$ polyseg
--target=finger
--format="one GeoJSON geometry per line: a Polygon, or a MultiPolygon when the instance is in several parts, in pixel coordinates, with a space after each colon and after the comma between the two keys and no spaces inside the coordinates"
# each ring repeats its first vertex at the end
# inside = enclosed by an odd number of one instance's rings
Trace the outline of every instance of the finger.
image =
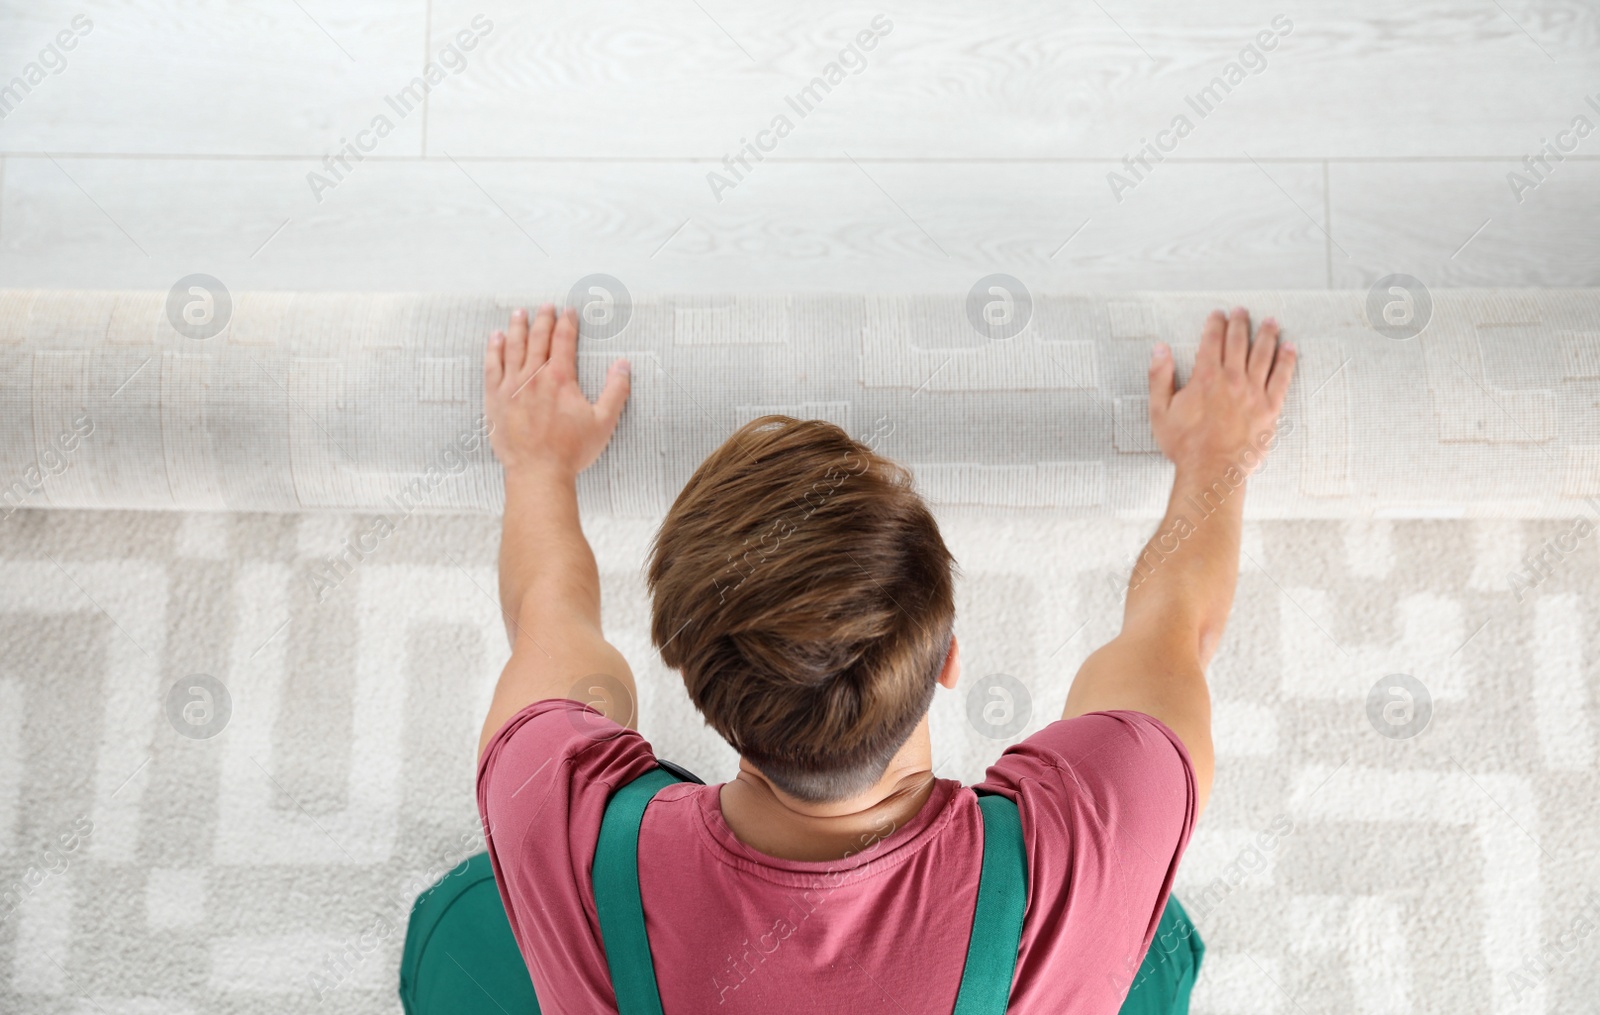
{"type": "Polygon", "coordinates": [[[525,308],[517,308],[512,312],[510,325],[507,330],[508,336],[516,338],[520,341],[526,343],[529,333],[529,322],[528,313],[525,308]]]}
{"type": "Polygon", "coordinates": [[[528,366],[530,370],[536,370],[544,365],[548,357],[552,327],[555,323],[556,309],[553,303],[546,303],[540,306],[532,323],[529,341],[528,366]]]}
{"type": "Polygon", "coordinates": [[[576,354],[578,335],[576,311],[572,308],[567,308],[556,321],[551,340],[549,360],[553,367],[568,369],[572,376],[576,376],[576,354]]]}
{"type": "Polygon", "coordinates": [[[1229,317],[1223,354],[1223,366],[1230,374],[1243,375],[1246,367],[1249,343],[1249,313],[1244,307],[1234,307],[1229,317]]]}
{"type": "Polygon", "coordinates": [[[595,406],[597,414],[606,424],[608,433],[615,428],[631,390],[631,367],[627,359],[620,359],[613,363],[608,373],[606,381],[595,406]]]}
{"type": "Polygon", "coordinates": [[[1272,370],[1266,388],[1270,405],[1276,413],[1281,410],[1294,373],[1298,357],[1297,350],[1292,341],[1279,346],[1272,370]]]}
{"type": "Polygon", "coordinates": [[[1279,327],[1274,317],[1268,317],[1261,322],[1254,340],[1251,344],[1249,353],[1248,374],[1254,385],[1264,386],[1271,369],[1275,356],[1279,332],[1279,327]]]}
{"type": "Polygon", "coordinates": [[[1158,343],[1154,348],[1149,366],[1149,413],[1152,427],[1158,426],[1165,417],[1174,394],[1175,366],[1170,348],[1164,343],[1158,343]]]}
{"type": "Polygon", "coordinates": [[[494,390],[504,377],[504,365],[503,356],[505,340],[504,333],[497,330],[490,337],[485,347],[484,362],[484,380],[486,392],[494,390]]]}
{"type": "Polygon", "coordinates": [[[505,333],[505,370],[508,375],[518,375],[523,368],[526,359],[528,343],[528,330],[525,310],[519,309],[512,312],[510,325],[505,333]]]}
{"type": "Polygon", "coordinates": [[[1213,310],[1204,324],[1201,339],[1196,358],[1195,370],[1197,374],[1207,370],[1220,368],[1222,364],[1223,340],[1227,319],[1222,310],[1213,310]]]}

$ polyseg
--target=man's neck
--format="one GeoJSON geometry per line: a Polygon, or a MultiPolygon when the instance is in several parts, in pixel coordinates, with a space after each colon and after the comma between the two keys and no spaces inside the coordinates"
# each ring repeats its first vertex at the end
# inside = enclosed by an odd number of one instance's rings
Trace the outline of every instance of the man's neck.
{"type": "Polygon", "coordinates": [[[816,804],[801,801],[782,792],[742,758],[738,778],[721,786],[720,801],[724,821],[740,841],[760,853],[777,858],[804,861],[832,861],[862,852],[906,825],[920,810],[934,789],[928,721],[925,717],[872,788],[847,800],[816,804]]]}

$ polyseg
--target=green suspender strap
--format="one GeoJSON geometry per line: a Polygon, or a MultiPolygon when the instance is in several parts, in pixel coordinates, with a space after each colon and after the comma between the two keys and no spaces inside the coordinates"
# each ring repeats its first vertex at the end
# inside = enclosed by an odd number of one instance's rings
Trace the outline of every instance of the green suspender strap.
{"type": "Polygon", "coordinates": [[[1005,1015],[1020,947],[1027,893],[1026,854],[1017,804],[1000,795],[980,793],[978,800],[984,827],[984,847],[977,901],[965,964],[953,1015],[1005,1015]]]}
{"type": "Polygon", "coordinates": [[[638,873],[638,837],[645,809],[659,790],[681,779],[667,768],[656,768],[619,789],[608,802],[601,826],[592,873],[597,911],[610,975],[620,1015],[663,1015],[644,919],[638,873]]]}

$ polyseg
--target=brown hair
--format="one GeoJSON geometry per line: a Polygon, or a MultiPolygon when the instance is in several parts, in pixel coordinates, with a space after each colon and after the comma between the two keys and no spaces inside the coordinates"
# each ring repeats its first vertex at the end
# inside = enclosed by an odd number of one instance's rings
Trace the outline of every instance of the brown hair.
{"type": "Polygon", "coordinates": [[[926,713],[953,634],[955,563],[907,470],[825,422],[769,414],[741,427],[701,464],[674,502],[651,546],[647,578],[652,597],[651,637],[667,665],[681,673],[691,699],[711,727],[786,794],[811,802],[844,799],[871,787],[926,713]]]}

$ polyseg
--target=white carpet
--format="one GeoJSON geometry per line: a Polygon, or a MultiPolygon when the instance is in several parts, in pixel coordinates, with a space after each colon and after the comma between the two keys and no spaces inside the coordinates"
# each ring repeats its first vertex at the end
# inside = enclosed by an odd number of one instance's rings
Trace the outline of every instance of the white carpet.
{"type": "MultiPolygon", "coordinates": [[[[9,1012],[396,1012],[395,972],[408,900],[430,877],[473,850],[472,745],[505,645],[492,592],[496,523],[486,516],[411,516],[320,603],[309,578],[323,558],[370,524],[358,516],[20,511],[4,522],[0,591],[0,874],[21,903],[0,925],[0,1009],[9,1012]],[[168,688],[193,674],[211,674],[227,688],[232,715],[213,739],[188,739],[168,717],[168,688]]],[[[1251,522],[1236,611],[1212,673],[1219,761],[1216,789],[1178,881],[1209,947],[1194,1004],[1197,1013],[1592,1012],[1600,981],[1600,888],[1595,741],[1600,584],[1595,531],[1559,549],[1569,523],[1553,521],[1251,522]],[[1391,673],[1412,673],[1431,693],[1432,723],[1413,739],[1385,739],[1367,719],[1366,694],[1391,673]],[[1551,539],[1541,576],[1524,563],[1551,539]]],[[[933,730],[940,774],[973,781],[1001,747],[967,724],[963,694],[982,677],[1004,671],[1032,691],[1031,731],[1058,714],[1076,665],[1117,627],[1117,587],[1147,530],[1138,523],[990,511],[984,519],[944,513],[941,522],[966,576],[957,589],[964,684],[936,698],[933,730]]],[[[640,563],[653,520],[599,519],[589,526],[604,578],[606,627],[640,677],[643,730],[662,754],[718,781],[732,773],[734,755],[702,726],[649,647],[640,563]]]]}

